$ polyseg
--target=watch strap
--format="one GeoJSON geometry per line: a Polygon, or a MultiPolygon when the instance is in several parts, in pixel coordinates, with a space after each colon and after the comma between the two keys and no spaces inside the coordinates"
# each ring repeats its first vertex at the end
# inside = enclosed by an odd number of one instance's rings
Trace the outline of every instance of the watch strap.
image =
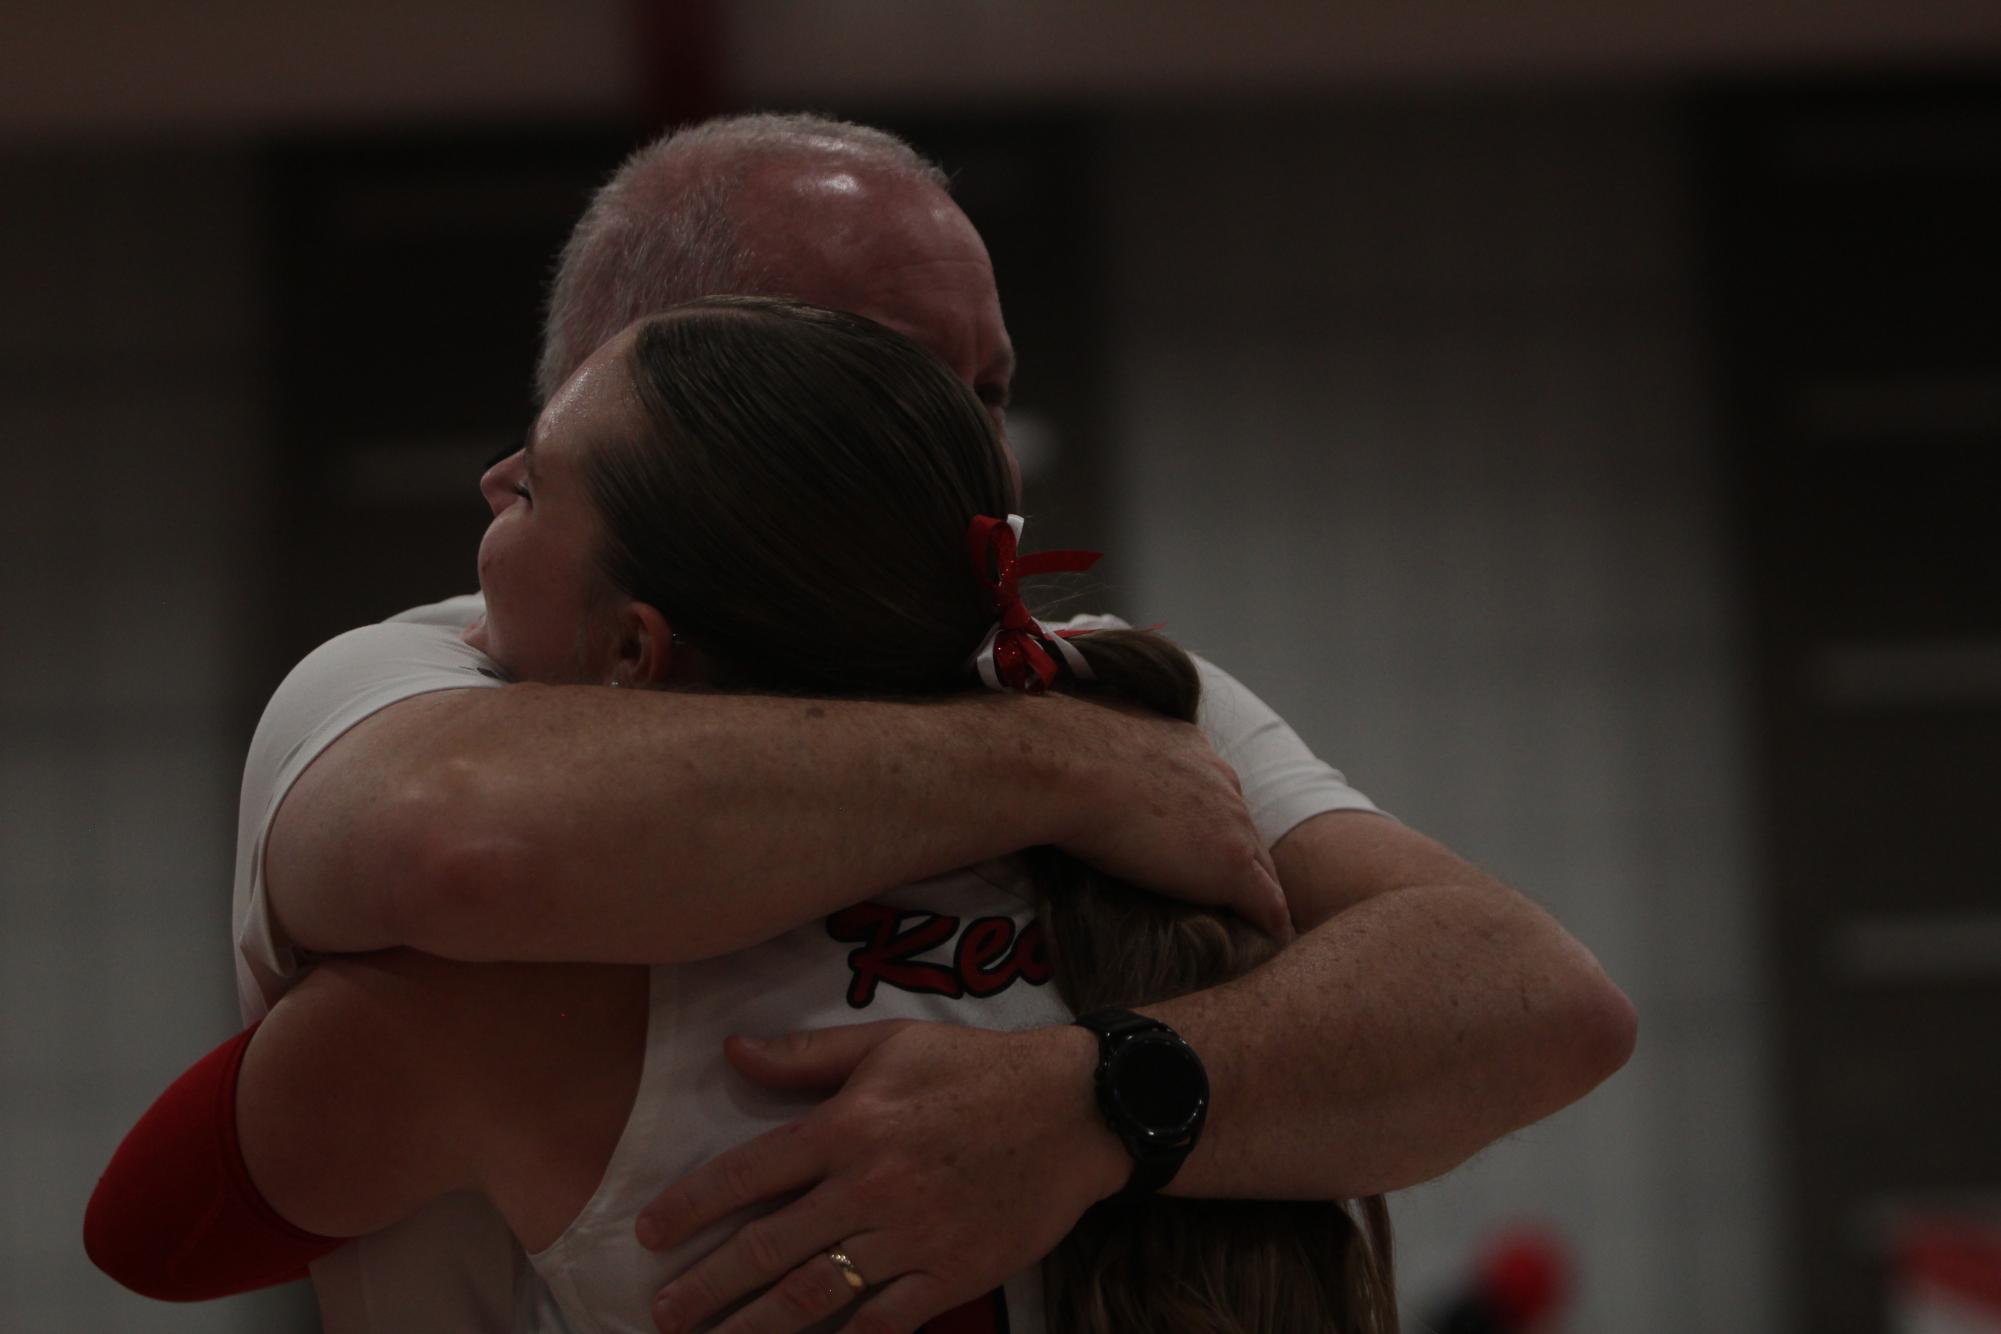
{"type": "Polygon", "coordinates": [[[1170,1182],[1197,1141],[1206,1118],[1206,1090],[1186,1139],[1170,1145],[1150,1138],[1142,1130],[1124,1122],[1106,1083],[1119,1049],[1129,1040],[1147,1033],[1164,1033],[1182,1046],[1199,1069],[1200,1061],[1168,1024],[1156,1019],[1112,1007],[1077,1016],[1074,1022],[1099,1036],[1100,1056],[1093,1080],[1099,1107],[1107,1125],[1120,1140],[1134,1163],[1126,1185],[1112,1199],[1133,1200],[1155,1193],[1170,1182]]]}

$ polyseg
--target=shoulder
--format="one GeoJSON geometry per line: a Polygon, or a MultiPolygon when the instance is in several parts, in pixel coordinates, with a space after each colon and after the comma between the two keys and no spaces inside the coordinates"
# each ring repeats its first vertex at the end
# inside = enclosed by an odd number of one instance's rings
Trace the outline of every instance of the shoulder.
{"type": "Polygon", "coordinates": [[[466,1173],[485,1192],[526,1245],[546,1245],[584,1207],[612,1157],[638,1091],[649,1023],[649,969],[633,965],[459,963],[407,950],[336,962],[333,986],[344,993],[342,1009],[360,1032],[352,1037],[393,1051],[403,1087],[385,1089],[392,1076],[377,1072],[357,1076],[358,1086],[373,1080],[384,1104],[421,1107],[438,1154],[468,1153],[466,1173]]]}
{"type": "MultiPolygon", "coordinates": [[[[1351,786],[1340,771],[1316,756],[1280,714],[1230,672],[1193,651],[1189,652],[1202,686],[1197,722],[1220,757],[1237,771],[1246,801],[1267,846],[1273,846],[1303,822],[1321,814],[1340,811],[1381,812],[1368,797],[1351,786]]],[[[1093,630],[1133,628],[1115,616],[1085,615],[1047,624],[1051,630],[1093,630]]]]}
{"type": "Polygon", "coordinates": [[[361,720],[402,699],[437,690],[498,687],[506,680],[491,661],[459,639],[457,630],[435,624],[385,623],[356,628],[323,643],[298,663],[275,691],[259,721],[246,768],[246,788],[261,778],[275,780],[288,771],[295,775],[322,745],[361,720]]]}
{"type": "Polygon", "coordinates": [[[475,1050],[534,1033],[545,1020],[553,1021],[571,1007],[581,1007],[584,1018],[595,1017],[605,985],[611,978],[645,971],[629,967],[536,963],[472,963],[449,960],[406,948],[329,958],[321,962],[286,1001],[301,999],[339,1017],[341,1023],[372,1030],[372,1039],[438,1059],[453,1045],[475,1050]]]}
{"type": "Polygon", "coordinates": [[[627,1067],[636,1068],[646,1014],[627,975],[645,970],[594,969],[564,965],[461,964],[401,950],[331,959],[320,964],[273,1008],[246,1057],[239,1098],[252,1174],[279,1210],[300,1226],[328,1235],[357,1235],[393,1223],[440,1194],[467,1188],[485,1188],[515,1225],[549,1210],[550,1185],[541,1175],[524,1179],[520,1164],[535,1161],[534,1146],[553,1131],[563,1165],[558,1210],[594,1181],[631,1093],[615,1082],[599,1090],[581,1080],[592,1062],[616,1067],[621,1045],[627,1067]]]}
{"type": "Polygon", "coordinates": [[[385,624],[404,623],[440,625],[462,630],[485,613],[483,594],[474,593],[454,597],[412,608],[383,619],[385,624]]]}
{"type": "Polygon", "coordinates": [[[455,1108],[476,1118],[503,1104],[532,1121],[535,1090],[560,1089],[606,1060],[637,1050],[645,1033],[645,968],[561,964],[463,963],[402,949],[325,959],[288,994],[265,1023],[291,1030],[289,1041],[313,1054],[319,1082],[378,1106],[422,1105],[449,1118],[455,1108]]]}
{"type": "Polygon", "coordinates": [[[472,686],[505,684],[505,675],[484,655],[463,642],[458,627],[432,622],[391,621],[359,627],[328,640],[303,658],[285,678],[273,696],[273,707],[341,701],[416,681],[433,681],[472,686]]]}
{"type": "MultiPolygon", "coordinates": [[[[1196,667],[1201,680],[1203,696],[1200,721],[1220,750],[1229,742],[1264,725],[1279,722],[1278,715],[1256,695],[1233,676],[1207,659],[1183,646],[1196,667]]],[[[1098,631],[1134,629],[1124,618],[1106,614],[1080,614],[1063,620],[1051,620],[1044,623],[1051,632],[1080,634],[1098,631]]]]}
{"type": "Polygon", "coordinates": [[[483,656],[459,640],[457,630],[438,624],[394,623],[364,626],[331,639],[303,658],[282,681],[261,715],[244,761],[239,801],[238,845],[232,916],[240,959],[239,992],[248,1017],[261,1013],[299,966],[290,941],[272,919],[265,877],[266,847],[288,795],[334,742],[374,716],[409,698],[453,690],[504,685],[500,672],[483,656]]]}
{"type": "Polygon", "coordinates": [[[388,623],[360,627],[329,640],[302,659],[280,684],[261,716],[246,760],[243,789],[243,819],[257,824],[269,819],[293,782],[336,738],[392,705],[416,696],[451,690],[495,688],[506,683],[500,671],[482,654],[462,642],[453,628],[432,624],[388,623]]]}
{"type": "Polygon", "coordinates": [[[327,958],[315,966],[274,1009],[266,1026],[282,1025],[314,1034],[313,1045],[331,1067],[347,1066],[350,1077],[403,1084],[444,1064],[471,1068],[499,1030],[499,1017],[485,1004],[508,968],[496,965],[484,974],[481,968],[401,949],[327,958]]]}
{"type": "Polygon", "coordinates": [[[327,641],[300,661],[277,688],[260,718],[245,759],[239,805],[238,917],[252,898],[263,875],[264,843],[291,791],[338,739],[405,699],[451,691],[494,688],[506,683],[491,661],[459,640],[457,631],[438,625],[400,623],[363,626],[327,641]]]}

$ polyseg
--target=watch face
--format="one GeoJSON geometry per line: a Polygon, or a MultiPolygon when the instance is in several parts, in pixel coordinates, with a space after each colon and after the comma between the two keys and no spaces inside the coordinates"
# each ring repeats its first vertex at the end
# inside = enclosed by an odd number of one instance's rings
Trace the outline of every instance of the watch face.
{"type": "Polygon", "coordinates": [[[1151,1136],[1173,1140],[1192,1131],[1205,1107],[1208,1094],[1207,1080],[1197,1057],[1178,1039],[1167,1033],[1144,1033],[1125,1043],[1117,1054],[1111,1084],[1121,1109],[1151,1136]]]}

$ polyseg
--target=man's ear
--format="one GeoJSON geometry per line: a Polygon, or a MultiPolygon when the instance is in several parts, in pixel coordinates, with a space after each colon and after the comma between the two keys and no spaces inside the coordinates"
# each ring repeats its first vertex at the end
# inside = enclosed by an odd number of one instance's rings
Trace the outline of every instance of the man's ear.
{"type": "Polygon", "coordinates": [[[660,686],[675,678],[676,668],[688,666],[675,661],[678,650],[671,627],[662,613],[650,604],[634,600],[623,603],[617,615],[617,640],[610,679],[617,684],[640,688],[660,686]]]}

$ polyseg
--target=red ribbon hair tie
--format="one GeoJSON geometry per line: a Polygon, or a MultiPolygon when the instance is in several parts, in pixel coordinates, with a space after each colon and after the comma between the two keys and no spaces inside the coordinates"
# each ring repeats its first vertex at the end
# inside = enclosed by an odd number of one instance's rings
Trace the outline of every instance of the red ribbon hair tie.
{"type": "Polygon", "coordinates": [[[970,664],[989,688],[1039,693],[1054,682],[1060,667],[1052,648],[1077,677],[1088,680],[1093,677],[1083,655],[1066,641],[1068,633],[1048,631],[1031,616],[1017,591],[1019,578],[1051,573],[1089,571],[1102,553],[1070,550],[1020,554],[1017,547],[1024,520],[1012,513],[1004,520],[982,515],[974,518],[967,533],[968,549],[978,578],[991,597],[998,619],[974,654],[970,664]]]}

